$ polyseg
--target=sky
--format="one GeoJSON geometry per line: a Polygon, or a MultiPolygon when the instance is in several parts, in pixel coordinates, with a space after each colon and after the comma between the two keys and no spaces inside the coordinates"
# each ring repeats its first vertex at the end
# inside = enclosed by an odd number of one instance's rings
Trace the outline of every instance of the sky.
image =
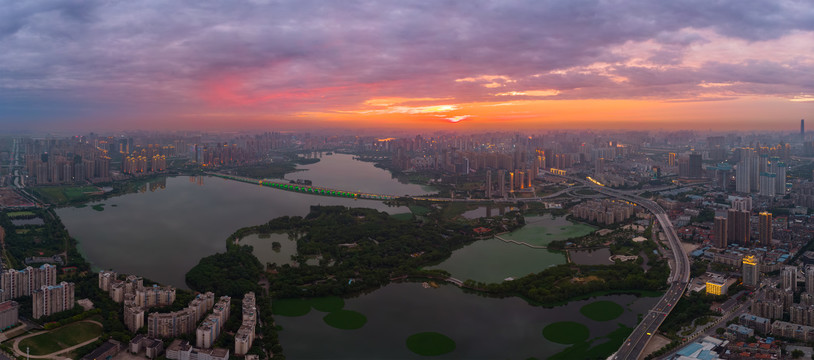
{"type": "Polygon", "coordinates": [[[814,1],[691,0],[681,1],[567,0],[491,1],[464,0],[334,1],[118,1],[0,0],[0,126],[8,130],[74,129],[123,130],[133,129],[292,130],[315,128],[375,129],[508,130],[570,128],[700,129],[705,130],[798,130],[800,118],[814,119],[814,1]]]}

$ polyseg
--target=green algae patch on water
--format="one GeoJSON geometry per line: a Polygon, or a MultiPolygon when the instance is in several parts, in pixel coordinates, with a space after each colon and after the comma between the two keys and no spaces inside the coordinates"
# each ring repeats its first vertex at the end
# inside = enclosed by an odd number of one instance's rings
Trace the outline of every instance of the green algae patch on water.
{"type": "Polygon", "coordinates": [[[346,310],[339,310],[327,314],[323,319],[327,324],[338,329],[349,330],[354,330],[362,327],[367,323],[367,318],[362,314],[354,311],[346,310]]]}
{"type": "Polygon", "coordinates": [[[273,301],[272,310],[273,314],[283,316],[294,317],[303,316],[310,312],[311,308],[311,302],[307,299],[282,299],[273,301]]]}
{"type": "Polygon", "coordinates": [[[423,332],[412,335],[406,339],[406,344],[409,350],[417,354],[424,356],[436,356],[449,353],[455,350],[456,344],[454,340],[442,334],[435,332],[423,332]]]}
{"type": "Polygon", "coordinates": [[[345,304],[343,299],[335,296],[328,297],[324,297],[314,298],[310,299],[311,305],[314,309],[323,312],[333,312],[341,310],[345,304]]]}
{"type": "Polygon", "coordinates": [[[584,325],[579,323],[567,321],[551,323],[543,329],[543,336],[548,340],[556,343],[565,344],[575,344],[587,340],[589,336],[589,329],[584,325]]]}
{"type": "Polygon", "coordinates": [[[580,309],[580,313],[589,318],[596,321],[608,321],[613,320],[621,316],[624,310],[620,305],[612,301],[597,301],[584,306],[580,309]]]}

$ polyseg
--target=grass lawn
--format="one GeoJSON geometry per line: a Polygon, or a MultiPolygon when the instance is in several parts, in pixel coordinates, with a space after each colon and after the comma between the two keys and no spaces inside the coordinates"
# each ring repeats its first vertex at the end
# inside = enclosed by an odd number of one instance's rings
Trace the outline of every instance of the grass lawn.
{"type": "Polygon", "coordinates": [[[46,187],[37,187],[32,190],[47,202],[61,204],[76,201],[89,199],[90,195],[87,193],[97,193],[101,190],[92,186],[50,186],[46,187]]]}
{"type": "Polygon", "coordinates": [[[580,312],[587,317],[596,321],[609,321],[617,318],[625,311],[622,307],[616,303],[611,301],[597,301],[586,305],[581,308],[580,312]]]}
{"type": "Polygon", "coordinates": [[[335,328],[349,330],[358,329],[365,325],[367,318],[362,314],[354,311],[344,310],[339,310],[327,314],[323,319],[327,324],[335,328]]]}
{"type": "Polygon", "coordinates": [[[430,209],[424,206],[416,205],[413,205],[409,206],[410,211],[417,216],[421,216],[425,215],[430,212],[430,209]]]}
{"type": "Polygon", "coordinates": [[[26,211],[19,211],[15,212],[10,212],[6,215],[10,218],[25,217],[36,216],[36,214],[32,212],[26,211]]]}
{"type": "Polygon", "coordinates": [[[453,351],[456,347],[456,343],[448,337],[442,334],[435,332],[424,332],[422,333],[414,334],[407,338],[406,342],[408,349],[417,354],[424,356],[436,356],[445,354],[453,351]]]}
{"type": "Polygon", "coordinates": [[[564,321],[551,324],[543,328],[543,336],[550,341],[562,344],[576,344],[584,341],[589,338],[589,329],[584,325],[579,323],[568,321],[564,321]]]}
{"type": "Polygon", "coordinates": [[[42,334],[22,340],[19,345],[20,349],[30,348],[30,355],[47,355],[92,339],[101,335],[102,331],[102,327],[95,323],[83,322],[76,322],[59,328],[47,333],[42,334]]]}

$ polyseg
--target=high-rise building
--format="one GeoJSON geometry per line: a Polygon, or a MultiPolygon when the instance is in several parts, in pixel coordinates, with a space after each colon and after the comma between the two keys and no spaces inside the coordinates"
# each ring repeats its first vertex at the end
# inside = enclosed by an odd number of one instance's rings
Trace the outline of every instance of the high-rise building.
{"type": "Polygon", "coordinates": [[[498,178],[499,190],[499,194],[502,198],[506,196],[505,187],[505,171],[504,169],[500,169],[499,171],[498,169],[498,178]]]}
{"type": "Polygon", "coordinates": [[[672,153],[672,152],[668,154],[668,166],[670,166],[672,167],[676,165],[676,153],[672,153]]]}
{"type": "Polygon", "coordinates": [[[235,335],[235,354],[239,355],[246,354],[251,347],[255,336],[255,327],[257,319],[257,313],[255,295],[252,291],[244,295],[242,302],[242,322],[241,326],[235,335]]]}
{"type": "Polygon", "coordinates": [[[485,190],[487,199],[490,199],[492,196],[492,174],[491,170],[487,170],[486,173],[486,188],[485,190]]]}
{"type": "Polygon", "coordinates": [[[737,166],[735,174],[736,178],[736,192],[747,193],[751,192],[750,183],[750,162],[742,160],[737,166]]]}
{"type": "Polygon", "coordinates": [[[721,248],[727,248],[727,219],[723,217],[714,217],[714,243],[716,247],[721,248]]]}
{"type": "Polygon", "coordinates": [[[727,229],[728,243],[734,243],[742,246],[746,246],[750,245],[750,212],[746,211],[741,211],[733,209],[729,209],[727,213],[727,229]]]}
{"type": "Polygon", "coordinates": [[[689,177],[694,179],[698,179],[703,177],[702,166],[702,158],[701,154],[694,153],[689,155],[689,177]]]}
{"type": "Polygon", "coordinates": [[[773,168],[774,172],[776,175],[775,183],[776,187],[775,194],[782,196],[786,194],[786,170],[787,170],[785,162],[775,162],[773,168]]]}
{"type": "Polygon", "coordinates": [[[800,122],[800,133],[801,141],[804,141],[805,139],[805,134],[804,119],[801,119],[800,122]]]}
{"type": "Polygon", "coordinates": [[[0,303],[0,330],[4,330],[11,327],[16,325],[19,321],[19,306],[17,302],[13,301],[7,301],[0,303]]]}
{"type": "Polygon", "coordinates": [[[759,241],[762,246],[769,246],[771,242],[772,238],[772,214],[764,211],[759,213],[759,241]]]}
{"type": "Polygon", "coordinates": [[[781,274],[782,278],[782,285],[784,290],[796,291],[797,277],[797,266],[785,266],[783,269],[781,274]]]}
{"type": "Polygon", "coordinates": [[[751,287],[757,287],[760,281],[759,262],[755,256],[751,255],[748,255],[743,257],[742,264],[742,269],[743,285],[751,287]]]}
{"type": "Polygon", "coordinates": [[[759,194],[762,196],[767,196],[772,197],[776,195],[776,191],[777,187],[776,182],[777,175],[773,173],[763,172],[760,175],[760,179],[759,194]]]}
{"type": "Polygon", "coordinates": [[[811,295],[814,296],[814,265],[807,265],[805,269],[805,282],[806,292],[811,295]]]}
{"type": "Polygon", "coordinates": [[[61,282],[60,284],[52,286],[43,286],[38,290],[32,292],[32,317],[36,319],[63,311],[72,309],[75,303],[74,298],[74,283],[61,282]]]}

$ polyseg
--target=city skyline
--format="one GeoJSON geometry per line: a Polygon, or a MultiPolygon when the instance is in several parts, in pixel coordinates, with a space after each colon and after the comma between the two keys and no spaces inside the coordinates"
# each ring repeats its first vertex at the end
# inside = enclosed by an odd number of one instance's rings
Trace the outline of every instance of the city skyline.
{"type": "Polygon", "coordinates": [[[476,2],[385,3],[361,1],[336,3],[259,1],[226,5],[208,2],[178,3],[8,2],[0,21],[0,123],[8,131],[176,129],[228,130],[249,129],[304,130],[322,128],[480,131],[594,128],[795,131],[801,118],[812,118],[814,97],[814,6],[805,2],[701,2],[637,3],[628,1],[476,2]]]}

